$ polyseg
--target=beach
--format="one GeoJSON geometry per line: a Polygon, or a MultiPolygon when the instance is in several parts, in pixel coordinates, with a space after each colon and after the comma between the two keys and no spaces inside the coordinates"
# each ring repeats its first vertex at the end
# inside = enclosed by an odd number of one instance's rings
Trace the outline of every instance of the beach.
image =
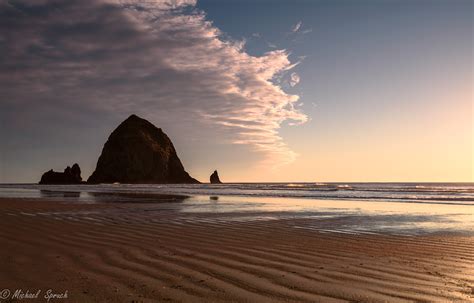
{"type": "Polygon", "coordinates": [[[38,302],[46,302],[45,293],[49,290],[57,294],[67,294],[67,298],[53,298],[49,302],[469,302],[474,300],[474,237],[470,233],[440,232],[413,234],[374,232],[367,231],[354,233],[341,231],[337,227],[360,223],[370,217],[345,215],[312,217],[295,215],[278,216],[281,211],[265,212],[203,212],[179,211],[173,206],[183,202],[166,200],[154,204],[125,201],[119,202],[72,203],[66,198],[49,198],[0,198],[0,238],[2,245],[0,252],[0,290],[6,289],[11,292],[4,302],[15,302],[11,297],[16,290],[33,293],[40,291],[38,302]]]}
{"type": "Polygon", "coordinates": [[[201,303],[322,302],[372,303],[413,302],[474,302],[474,223],[473,42],[474,0],[358,0],[255,1],[179,0],[0,0],[0,303],[161,303],[166,302],[201,303]]]}

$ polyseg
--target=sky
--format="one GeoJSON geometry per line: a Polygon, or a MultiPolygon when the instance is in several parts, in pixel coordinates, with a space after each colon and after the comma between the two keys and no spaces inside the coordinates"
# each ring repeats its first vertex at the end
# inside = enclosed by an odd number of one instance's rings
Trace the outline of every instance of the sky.
{"type": "Polygon", "coordinates": [[[52,168],[60,171],[76,162],[81,166],[84,180],[92,173],[104,143],[114,128],[131,114],[137,114],[163,129],[172,140],[186,169],[194,177],[205,183],[215,168],[224,182],[338,182],[474,182],[473,2],[469,0],[422,1],[360,0],[295,1],[117,0],[0,0],[0,183],[37,182],[42,173],[52,168]]]}

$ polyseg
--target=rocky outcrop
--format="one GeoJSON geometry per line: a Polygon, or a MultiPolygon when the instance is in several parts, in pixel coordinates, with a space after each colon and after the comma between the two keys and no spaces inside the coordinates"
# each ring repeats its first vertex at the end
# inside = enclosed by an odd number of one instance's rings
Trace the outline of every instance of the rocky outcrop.
{"type": "Polygon", "coordinates": [[[216,170],[211,174],[210,179],[210,183],[216,184],[220,184],[222,183],[219,178],[219,176],[217,170],[216,170]]]}
{"type": "Polygon", "coordinates": [[[124,121],[112,132],[104,146],[95,170],[88,180],[88,183],[200,183],[196,179],[192,178],[185,170],[170,139],[161,129],[156,127],[148,121],[135,115],[132,115],[124,121]]]}
{"type": "Polygon", "coordinates": [[[44,173],[41,178],[39,184],[77,184],[82,183],[81,172],[79,165],[76,163],[71,167],[67,166],[64,172],[56,172],[51,169],[50,171],[44,173]]]}

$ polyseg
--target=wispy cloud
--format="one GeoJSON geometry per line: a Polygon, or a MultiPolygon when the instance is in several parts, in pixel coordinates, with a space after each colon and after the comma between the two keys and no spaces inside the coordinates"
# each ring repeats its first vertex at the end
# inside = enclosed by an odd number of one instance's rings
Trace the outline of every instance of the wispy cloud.
{"type": "Polygon", "coordinates": [[[274,49],[278,48],[277,45],[274,44],[270,42],[268,42],[267,45],[269,48],[273,48],[274,49]]]}
{"type": "Polygon", "coordinates": [[[294,25],[292,29],[293,34],[294,33],[299,31],[302,25],[302,21],[300,21],[294,25]]]}
{"type": "Polygon", "coordinates": [[[291,73],[289,83],[291,87],[293,87],[299,83],[300,81],[300,77],[296,72],[292,72],[294,73],[291,73]]]}
{"type": "MultiPolygon", "coordinates": [[[[252,56],[245,52],[245,41],[224,39],[222,32],[206,19],[205,13],[195,8],[196,0],[133,1],[129,0],[103,1],[84,0],[38,1],[0,1],[0,46],[3,50],[0,59],[0,79],[3,88],[1,108],[13,112],[36,111],[48,108],[61,108],[63,112],[96,111],[112,113],[126,113],[137,112],[161,124],[174,125],[185,136],[195,135],[190,130],[204,128],[218,132],[231,144],[245,144],[274,162],[290,162],[295,156],[277,133],[282,122],[305,123],[307,116],[295,108],[299,96],[286,93],[275,81],[276,76],[290,71],[295,65],[289,61],[287,50],[274,50],[259,56],[252,56]]],[[[299,82],[299,76],[295,72],[291,76],[292,87],[299,82]]],[[[293,31],[300,30],[302,23],[298,22],[293,31]]]]}
{"type": "Polygon", "coordinates": [[[289,36],[293,37],[299,35],[299,36],[307,34],[312,32],[312,29],[303,27],[303,23],[304,22],[300,21],[294,25],[293,26],[288,34],[289,36]]]}

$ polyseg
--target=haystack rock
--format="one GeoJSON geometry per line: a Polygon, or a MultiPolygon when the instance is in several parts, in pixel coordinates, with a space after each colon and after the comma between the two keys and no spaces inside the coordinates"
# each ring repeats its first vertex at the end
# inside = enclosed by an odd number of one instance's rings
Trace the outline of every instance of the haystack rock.
{"type": "Polygon", "coordinates": [[[82,183],[81,171],[79,166],[76,162],[72,167],[67,166],[64,172],[56,172],[51,169],[50,171],[44,173],[41,178],[39,184],[77,184],[82,183]]]}
{"type": "Polygon", "coordinates": [[[210,183],[216,184],[220,184],[222,183],[219,178],[219,176],[217,170],[216,170],[211,174],[210,179],[210,183]]]}
{"type": "Polygon", "coordinates": [[[185,170],[170,139],[161,129],[156,127],[150,122],[135,115],[132,115],[124,121],[112,132],[104,146],[95,170],[88,180],[89,183],[200,183],[196,179],[192,178],[185,170]]]}

